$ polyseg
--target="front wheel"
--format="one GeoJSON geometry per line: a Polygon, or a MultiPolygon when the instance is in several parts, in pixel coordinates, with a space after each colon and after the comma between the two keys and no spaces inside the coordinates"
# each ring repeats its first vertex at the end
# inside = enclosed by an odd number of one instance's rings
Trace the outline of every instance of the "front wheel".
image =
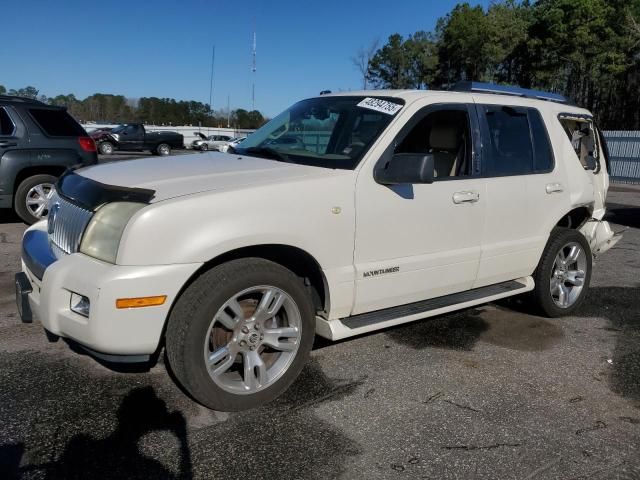
{"type": "Polygon", "coordinates": [[[250,409],[275,399],[295,380],[309,356],[314,336],[315,318],[313,304],[301,280],[289,270],[278,264],[262,259],[251,258],[231,261],[206,272],[188,287],[178,300],[169,318],[166,335],[166,348],[168,361],[176,377],[186,390],[200,403],[215,410],[234,411],[250,409]]]}
{"type": "Polygon", "coordinates": [[[534,275],[535,287],[531,294],[531,298],[538,309],[547,316],[556,317],[568,315],[578,308],[585,299],[590,282],[592,266],[592,254],[586,238],[578,231],[566,228],[556,227],[552,232],[546,246],[539,264],[534,275]]]}
{"type": "Polygon", "coordinates": [[[101,154],[105,155],[109,155],[113,154],[114,150],[114,145],[109,142],[103,142],[99,144],[99,150],[101,154]]]}

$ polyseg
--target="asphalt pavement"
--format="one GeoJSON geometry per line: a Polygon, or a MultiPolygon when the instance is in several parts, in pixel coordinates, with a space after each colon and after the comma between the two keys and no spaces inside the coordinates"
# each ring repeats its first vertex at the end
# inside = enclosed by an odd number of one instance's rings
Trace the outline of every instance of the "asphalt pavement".
{"type": "Polygon", "coordinates": [[[375,479],[640,479],[640,189],[623,187],[609,193],[609,216],[616,230],[629,227],[620,243],[596,260],[588,300],[574,316],[555,320],[530,315],[515,300],[469,309],[337,343],[318,340],[307,367],[291,389],[274,402],[256,410],[232,414],[210,411],[194,403],[170,380],[162,363],[145,373],[113,372],[85,356],[75,354],[62,342],[48,344],[39,324],[19,324],[14,303],[13,274],[19,268],[20,237],[25,227],[7,212],[0,212],[0,478],[55,479],[196,478],[219,479],[375,479]]]}

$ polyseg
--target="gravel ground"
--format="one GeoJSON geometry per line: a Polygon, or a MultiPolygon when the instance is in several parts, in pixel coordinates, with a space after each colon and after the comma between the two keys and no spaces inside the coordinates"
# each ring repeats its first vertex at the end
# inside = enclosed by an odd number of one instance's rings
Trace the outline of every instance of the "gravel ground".
{"type": "Polygon", "coordinates": [[[114,373],[87,357],[72,353],[63,342],[48,344],[38,324],[19,324],[14,303],[13,274],[19,267],[19,242],[24,226],[8,213],[0,218],[0,478],[208,478],[323,479],[327,478],[540,479],[640,479],[640,189],[623,187],[611,192],[609,218],[616,228],[630,227],[620,244],[596,261],[589,299],[575,316],[553,320],[527,315],[516,301],[493,304],[431,319],[337,343],[318,341],[308,365],[292,388],[276,401],[255,411],[231,414],[209,411],[188,399],[171,381],[161,363],[147,373],[114,373]]]}

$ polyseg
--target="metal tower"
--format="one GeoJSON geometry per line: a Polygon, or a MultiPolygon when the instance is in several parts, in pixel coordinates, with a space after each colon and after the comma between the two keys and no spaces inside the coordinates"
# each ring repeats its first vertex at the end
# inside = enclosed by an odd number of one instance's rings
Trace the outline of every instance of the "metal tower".
{"type": "Polygon", "coordinates": [[[256,65],[256,38],[255,25],[254,27],[252,47],[252,104],[252,110],[255,110],[255,87],[256,65]]]}

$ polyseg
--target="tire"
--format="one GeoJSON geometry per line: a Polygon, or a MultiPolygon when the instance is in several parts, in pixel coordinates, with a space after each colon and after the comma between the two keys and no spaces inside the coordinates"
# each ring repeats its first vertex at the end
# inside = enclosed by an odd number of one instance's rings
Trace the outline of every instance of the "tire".
{"type": "Polygon", "coordinates": [[[203,152],[208,150],[208,145],[204,143],[200,146],[200,150],[203,151],[203,152]]]}
{"type": "Polygon", "coordinates": [[[587,240],[579,231],[567,228],[555,227],[551,234],[534,275],[535,287],[529,297],[530,302],[537,311],[549,317],[557,317],[569,315],[581,305],[587,295],[592,271],[592,254],[587,240]],[[578,251],[577,260],[573,261],[574,246],[578,251]],[[567,264],[562,265],[560,251],[567,264]]]}
{"type": "Polygon", "coordinates": [[[277,398],[298,376],[310,353],[315,333],[315,310],[311,299],[301,279],[289,270],[274,262],[256,258],[248,258],[231,261],[218,266],[202,274],[177,299],[169,318],[165,337],[167,360],[178,382],[201,404],[214,410],[239,411],[256,407],[277,398]],[[262,362],[261,367],[250,368],[256,363],[256,354],[262,362]],[[258,309],[264,303],[270,307],[263,310],[258,309]],[[206,358],[215,360],[209,364],[210,375],[206,358]],[[278,345],[274,350],[270,345],[278,345]]]}
{"type": "Polygon", "coordinates": [[[161,156],[165,156],[170,155],[171,151],[171,147],[167,144],[165,143],[161,143],[156,147],[155,152],[157,155],[161,156]]]}
{"type": "Polygon", "coordinates": [[[101,142],[99,145],[99,152],[104,155],[112,155],[115,149],[112,143],[108,142],[101,142]]]}
{"type": "Polygon", "coordinates": [[[30,225],[45,218],[48,213],[48,200],[53,192],[57,177],[46,174],[39,174],[27,178],[21,182],[16,190],[14,197],[14,208],[19,217],[26,223],[30,225]]]}

